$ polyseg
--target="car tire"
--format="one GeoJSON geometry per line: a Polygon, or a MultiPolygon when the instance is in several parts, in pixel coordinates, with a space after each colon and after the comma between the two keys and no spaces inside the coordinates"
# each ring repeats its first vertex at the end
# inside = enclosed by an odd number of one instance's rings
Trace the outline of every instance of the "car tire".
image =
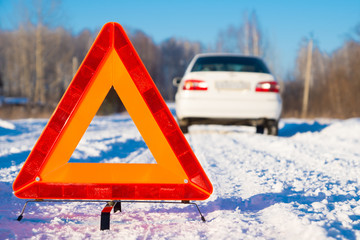
{"type": "Polygon", "coordinates": [[[257,125],[256,128],[256,133],[259,134],[264,134],[264,129],[265,129],[263,125],[257,125]]]}
{"type": "Polygon", "coordinates": [[[188,133],[188,125],[180,125],[180,130],[184,133],[182,134],[188,133]]]}
{"type": "Polygon", "coordinates": [[[278,134],[278,121],[274,121],[272,122],[268,122],[267,127],[267,133],[268,135],[277,136],[278,134]]]}
{"type": "Polygon", "coordinates": [[[183,133],[183,134],[188,133],[189,124],[187,120],[178,120],[180,129],[183,133]]]}

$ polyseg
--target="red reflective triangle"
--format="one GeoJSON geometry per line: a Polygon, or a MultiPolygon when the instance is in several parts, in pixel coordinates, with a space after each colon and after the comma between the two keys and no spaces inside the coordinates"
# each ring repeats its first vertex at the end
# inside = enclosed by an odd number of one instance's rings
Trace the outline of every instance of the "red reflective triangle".
{"type": "Polygon", "coordinates": [[[30,154],[13,185],[14,194],[20,198],[43,199],[111,199],[115,200],[128,199],[138,200],[142,199],[151,200],[200,200],[208,198],[213,190],[212,185],[193,152],[140,59],[122,27],[116,23],[107,23],[102,29],[79,69],[30,154]],[[158,164],[144,164],[68,163],[69,159],[109,90],[113,85],[158,164]]]}

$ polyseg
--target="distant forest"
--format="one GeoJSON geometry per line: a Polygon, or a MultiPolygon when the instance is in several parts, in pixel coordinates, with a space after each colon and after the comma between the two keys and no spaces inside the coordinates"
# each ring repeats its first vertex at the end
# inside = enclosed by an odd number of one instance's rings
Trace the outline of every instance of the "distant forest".
{"type": "MultiPolygon", "coordinates": [[[[33,107],[40,106],[49,106],[54,108],[65,91],[87,53],[97,34],[86,30],[75,36],[63,28],[50,29],[44,25],[36,26],[31,25],[26,27],[22,26],[18,30],[5,32],[0,30],[0,73],[2,85],[2,93],[4,96],[25,97],[29,100],[28,104],[33,107]]],[[[165,100],[173,100],[175,91],[172,85],[172,78],[176,76],[182,76],[186,65],[196,53],[200,52],[201,48],[199,43],[192,43],[171,38],[157,45],[143,32],[137,30],[133,32],[128,32],[128,36],[165,100]]],[[[113,100],[110,92],[110,99],[106,99],[107,105],[113,105],[112,100],[116,101],[117,95],[113,100]]],[[[108,110],[113,108],[111,106],[107,106],[108,110]]],[[[114,108],[113,110],[117,111],[121,109],[114,108]]]]}
{"type": "MultiPolygon", "coordinates": [[[[56,16],[50,11],[58,11],[51,1],[40,1],[41,5],[33,4],[31,8],[25,5],[19,8],[23,11],[33,13],[25,15],[33,17],[22,19],[15,30],[7,31],[0,28],[0,97],[25,97],[28,101],[26,106],[22,106],[22,110],[25,114],[29,114],[33,117],[40,112],[51,113],[68,86],[98,33],[86,30],[74,35],[59,24],[54,25],[55,20],[48,16],[56,16]]],[[[310,39],[299,39],[300,43],[294,71],[286,74],[286,79],[276,76],[282,87],[281,92],[283,99],[283,117],[322,117],[345,118],[360,116],[360,62],[360,24],[358,24],[340,48],[331,53],[322,52],[315,38],[311,56],[311,64],[309,68],[308,45],[310,39]],[[310,79],[308,106],[306,113],[302,112],[305,72],[309,69],[310,79]]],[[[203,52],[231,52],[257,56],[264,58],[274,74],[278,72],[276,58],[272,45],[261,31],[256,12],[250,14],[243,12],[243,21],[237,26],[230,26],[220,31],[215,46],[204,46],[198,42],[193,42],[183,39],[170,38],[157,44],[147,34],[140,30],[126,29],[129,37],[140,57],[165,100],[173,101],[176,90],[172,85],[172,78],[182,76],[189,62],[195,54],[203,52]]],[[[105,114],[124,110],[115,93],[110,92],[99,112],[105,114]]],[[[0,108],[0,117],[5,117],[4,112],[10,117],[17,117],[12,111],[20,110],[12,106],[7,106],[3,104],[0,108]]]]}

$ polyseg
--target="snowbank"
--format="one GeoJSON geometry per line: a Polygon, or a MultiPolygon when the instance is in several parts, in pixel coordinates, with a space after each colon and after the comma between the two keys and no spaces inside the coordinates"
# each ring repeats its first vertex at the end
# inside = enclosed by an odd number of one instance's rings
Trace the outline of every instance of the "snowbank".
{"type": "MultiPolygon", "coordinates": [[[[241,127],[225,126],[192,126],[186,137],[214,186],[214,192],[209,199],[198,203],[207,221],[203,224],[194,206],[158,204],[124,203],[122,213],[111,214],[111,231],[99,231],[100,223],[100,214],[104,203],[33,203],[29,205],[21,222],[15,221],[25,201],[13,197],[11,185],[46,123],[46,120],[34,120],[0,121],[0,239],[12,238],[57,239],[234,239],[360,239],[360,200],[359,196],[360,166],[360,118],[346,120],[324,120],[306,121],[298,119],[286,119],[281,121],[279,137],[254,134],[254,129],[241,127]]],[[[124,114],[105,117],[96,117],[80,142],[70,161],[74,162],[135,163],[156,163],[130,118],[124,114]]]]}

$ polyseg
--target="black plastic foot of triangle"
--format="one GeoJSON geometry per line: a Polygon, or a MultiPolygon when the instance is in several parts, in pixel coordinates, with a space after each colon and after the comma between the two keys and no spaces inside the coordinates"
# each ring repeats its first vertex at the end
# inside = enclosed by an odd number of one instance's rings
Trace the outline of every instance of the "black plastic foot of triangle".
{"type": "Polygon", "coordinates": [[[110,217],[111,209],[112,211],[114,205],[112,205],[108,203],[104,208],[101,213],[100,230],[110,230],[110,217]]]}

